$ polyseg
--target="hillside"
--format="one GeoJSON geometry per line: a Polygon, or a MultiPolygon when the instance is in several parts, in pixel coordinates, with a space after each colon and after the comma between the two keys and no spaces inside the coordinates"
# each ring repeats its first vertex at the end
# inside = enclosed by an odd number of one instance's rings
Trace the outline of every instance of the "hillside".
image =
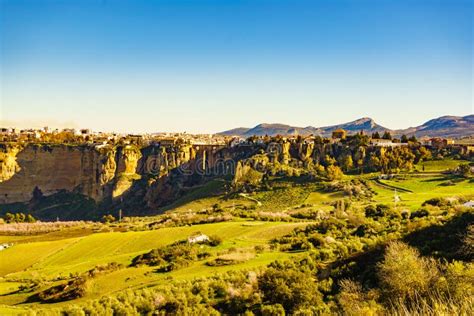
{"type": "Polygon", "coordinates": [[[454,116],[444,116],[434,119],[428,121],[420,126],[407,128],[408,129],[397,130],[395,134],[401,135],[403,134],[410,135],[414,134],[418,137],[426,136],[437,137],[451,137],[455,138],[474,135],[474,115],[469,115],[464,117],[454,116]]]}
{"type": "Polygon", "coordinates": [[[311,135],[309,134],[324,136],[330,136],[333,130],[341,128],[351,132],[358,132],[362,130],[367,133],[378,132],[384,131],[389,129],[379,125],[372,119],[368,117],[349,122],[330,126],[318,127],[309,126],[305,127],[298,127],[282,124],[276,124],[278,123],[270,124],[266,123],[260,124],[252,128],[238,128],[218,133],[222,135],[247,137],[254,136],[262,136],[269,135],[267,136],[286,135],[311,135]]]}
{"type": "Polygon", "coordinates": [[[270,136],[283,135],[318,135],[326,137],[331,135],[332,131],[341,128],[351,133],[355,133],[362,130],[366,133],[389,131],[394,135],[400,136],[404,134],[409,135],[415,134],[418,137],[428,136],[435,137],[450,137],[457,138],[474,135],[474,114],[462,117],[456,116],[445,116],[430,120],[420,126],[412,127],[406,129],[392,130],[378,124],[372,119],[367,117],[341,124],[321,127],[298,127],[282,124],[260,124],[252,128],[238,128],[218,133],[222,135],[247,137],[268,135],[270,136]]]}

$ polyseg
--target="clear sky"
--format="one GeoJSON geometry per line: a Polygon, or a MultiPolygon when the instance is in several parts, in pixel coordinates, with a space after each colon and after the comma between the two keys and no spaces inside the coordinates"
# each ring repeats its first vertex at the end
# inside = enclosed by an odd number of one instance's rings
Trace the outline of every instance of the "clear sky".
{"type": "Polygon", "coordinates": [[[473,0],[286,0],[251,0],[245,1],[223,0],[129,0],[0,0],[0,80],[1,97],[0,120],[3,124],[70,125],[108,131],[146,132],[161,131],[214,132],[242,126],[251,127],[259,123],[284,123],[299,126],[319,126],[340,123],[368,116],[390,129],[419,125],[429,119],[443,115],[465,115],[473,113],[473,0]]]}

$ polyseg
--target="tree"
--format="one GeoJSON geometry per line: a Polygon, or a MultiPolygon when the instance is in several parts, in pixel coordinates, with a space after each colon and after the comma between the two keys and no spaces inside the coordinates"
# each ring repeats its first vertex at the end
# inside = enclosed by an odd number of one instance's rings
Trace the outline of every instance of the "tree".
{"type": "Polygon", "coordinates": [[[35,223],[36,221],[36,219],[30,214],[29,213],[26,217],[25,221],[28,223],[35,223]]]}
{"type": "Polygon", "coordinates": [[[336,164],[336,159],[331,157],[332,156],[326,155],[324,159],[324,162],[325,166],[328,166],[336,164]]]}
{"type": "Polygon", "coordinates": [[[4,218],[7,223],[11,223],[15,222],[15,215],[11,213],[6,213],[4,217],[4,218]]]}
{"type": "Polygon", "coordinates": [[[275,304],[281,304],[287,312],[291,313],[302,307],[319,305],[318,303],[322,304],[322,298],[317,286],[316,281],[309,272],[302,272],[293,267],[294,268],[284,267],[271,267],[264,272],[258,279],[258,284],[263,296],[264,303],[275,304]]]}
{"type": "Polygon", "coordinates": [[[342,167],[346,172],[350,170],[353,166],[353,160],[351,155],[348,155],[344,157],[342,163],[342,167]]]}
{"type": "Polygon", "coordinates": [[[285,316],[285,311],[282,305],[280,304],[275,304],[273,305],[263,305],[261,311],[262,315],[265,316],[285,316]]]}
{"type": "Polygon", "coordinates": [[[387,295],[395,300],[402,299],[413,299],[425,293],[429,290],[430,284],[436,274],[436,272],[433,267],[429,265],[427,261],[420,257],[417,250],[401,242],[392,242],[386,249],[383,262],[378,265],[378,276],[381,282],[383,289],[387,295]]]}
{"type": "Polygon", "coordinates": [[[372,133],[372,139],[380,139],[380,135],[379,132],[374,132],[376,133],[372,133]]]}
{"type": "Polygon", "coordinates": [[[374,171],[380,170],[380,169],[382,166],[381,159],[374,153],[373,152],[370,156],[369,161],[369,167],[374,171]]]}
{"type": "Polygon", "coordinates": [[[432,154],[430,150],[423,146],[422,146],[416,151],[416,155],[415,161],[416,163],[422,161],[428,160],[432,158],[432,154]]]}
{"type": "Polygon", "coordinates": [[[339,167],[334,165],[329,165],[326,169],[326,176],[329,181],[332,181],[341,179],[343,175],[343,173],[339,167]]]}
{"type": "Polygon", "coordinates": [[[16,213],[15,216],[15,222],[20,223],[21,223],[25,222],[26,216],[25,214],[21,213],[16,213]]]}
{"type": "Polygon", "coordinates": [[[414,143],[418,142],[418,141],[415,135],[411,136],[408,140],[409,142],[413,142],[414,143]]]}
{"type": "Polygon", "coordinates": [[[408,137],[406,135],[402,135],[400,140],[402,144],[403,143],[408,143],[408,137]]]}
{"type": "Polygon", "coordinates": [[[384,139],[391,140],[392,138],[392,137],[389,131],[385,131],[382,137],[382,139],[384,139]]]}
{"type": "Polygon", "coordinates": [[[472,173],[471,168],[469,164],[465,163],[466,164],[460,164],[457,169],[457,173],[462,176],[468,178],[472,173]]]}
{"type": "Polygon", "coordinates": [[[40,190],[38,186],[35,186],[35,187],[33,191],[33,200],[36,201],[40,200],[43,196],[43,194],[41,190],[40,190]]]}
{"type": "Polygon", "coordinates": [[[212,235],[214,236],[210,236],[209,243],[209,245],[213,246],[217,246],[221,244],[222,243],[222,239],[221,237],[217,235],[212,235]]]}

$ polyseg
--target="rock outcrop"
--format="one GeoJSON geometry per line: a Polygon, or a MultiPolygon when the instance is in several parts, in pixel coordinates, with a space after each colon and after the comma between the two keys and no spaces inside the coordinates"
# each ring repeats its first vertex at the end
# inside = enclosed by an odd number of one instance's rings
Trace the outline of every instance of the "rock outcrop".
{"type": "Polygon", "coordinates": [[[10,145],[2,144],[0,148],[0,204],[7,204],[19,202],[26,203],[33,199],[33,191],[40,192],[43,197],[62,191],[74,192],[91,198],[97,202],[119,198],[131,191],[138,182],[145,180],[145,191],[156,191],[152,194],[143,193],[143,196],[151,196],[155,199],[160,199],[160,189],[164,182],[160,186],[156,184],[157,180],[168,177],[172,171],[185,178],[197,174],[204,176],[207,170],[219,163],[221,146],[195,146],[184,144],[169,146],[154,145],[140,148],[133,145],[117,146],[107,146],[80,145],[73,146],[56,144],[52,145],[36,144],[29,144],[24,146],[17,144],[10,145]]]}

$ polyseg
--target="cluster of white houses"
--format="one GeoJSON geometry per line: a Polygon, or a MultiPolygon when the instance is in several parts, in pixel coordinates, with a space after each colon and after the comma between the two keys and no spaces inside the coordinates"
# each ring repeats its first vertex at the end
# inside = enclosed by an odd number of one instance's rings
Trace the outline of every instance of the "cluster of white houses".
{"type": "Polygon", "coordinates": [[[222,136],[210,134],[165,133],[141,134],[133,134],[98,132],[91,131],[90,129],[76,129],[72,128],[56,129],[52,129],[45,127],[40,129],[0,128],[0,142],[36,142],[59,143],[84,143],[96,145],[115,144],[119,143],[143,145],[156,144],[173,145],[180,142],[197,145],[226,145],[226,138],[222,136]]]}
{"type": "MultiPolygon", "coordinates": [[[[14,128],[0,128],[0,142],[39,142],[62,143],[77,143],[81,144],[85,143],[100,146],[111,144],[129,144],[146,145],[155,144],[171,146],[181,143],[193,145],[209,145],[228,146],[232,147],[266,143],[265,137],[254,137],[250,140],[239,136],[226,136],[210,134],[164,133],[142,134],[124,134],[116,133],[94,132],[89,129],[80,129],[66,128],[61,130],[46,127],[39,129],[25,129],[21,130],[14,128]]],[[[470,138],[458,140],[443,138],[423,138],[418,141],[425,146],[435,148],[460,147],[463,152],[474,152],[474,138],[470,138]]],[[[371,146],[382,147],[397,147],[406,146],[409,144],[396,139],[374,138],[370,138],[369,142],[371,146]]],[[[347,132],[342,129],[337,129],[332,132],[332,137],[325,140],[331,143],[337,143],[342,141],[347,136],[347,132]]],[[[314,143],[317,136],[310,136],[302,137],[302,141],[306,143],[314,143]]],[[[293,135],[284,138],[291,141],[302,136],[293,135]]]]}

